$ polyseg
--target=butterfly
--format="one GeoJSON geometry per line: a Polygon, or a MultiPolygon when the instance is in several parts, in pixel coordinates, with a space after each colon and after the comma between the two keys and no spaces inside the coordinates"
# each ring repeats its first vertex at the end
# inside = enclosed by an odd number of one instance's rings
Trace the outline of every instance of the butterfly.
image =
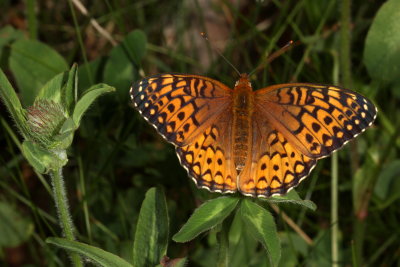
{"type": "Polygon", "coordinates": [[[239,192],[247,196],[258,197],[268,197],[285,194],[307,177],[319,159],[326,157],[354,138],[372,124],[377,114],[377,109],[368,99],[355,92],[337,86],[306,83],[291,83],[274,85],[253,91],[248,74],[241,74],[233,89],[218,81],[203,76],[182,74],[159,74],[142,79],[132,85],[130,92],[132,102],[141,115],[168,141],[174,145],[181,164],[198,187],[207,189],[212,192],[229,193],[239,192]]]}

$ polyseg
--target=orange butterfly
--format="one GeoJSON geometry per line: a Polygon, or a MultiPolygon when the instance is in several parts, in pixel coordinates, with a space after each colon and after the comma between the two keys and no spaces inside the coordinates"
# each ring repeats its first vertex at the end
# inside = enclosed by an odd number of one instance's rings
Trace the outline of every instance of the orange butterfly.
{"type": "Polygon", "coordinates": [[[197,186],[214,192],[231,193],[238,191],[247,196],[266,197],[285,194],[307,176],[315,166],[318,159],[328,156],[370,126],[376,117],[377,109],[368,99],[352,91],[335,86],[304,83],[292,83],[269,86],[260,90],[253,91],[247,74],[242,73],[233,90],[218,81],[203,76],[180,74],[160,74],[142,79],[133,85],[130,91],[131,98],[136,108],[147,121],[154,126],[165,139],[176,146],[176,151],[181,163],[197,186]]]}

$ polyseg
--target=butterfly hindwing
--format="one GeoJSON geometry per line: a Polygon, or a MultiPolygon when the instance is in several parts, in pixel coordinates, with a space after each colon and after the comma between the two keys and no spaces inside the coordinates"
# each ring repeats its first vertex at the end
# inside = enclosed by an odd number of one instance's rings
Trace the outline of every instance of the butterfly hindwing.
{"type": "Polygon", "coordinates": [[[130,92],[132,100],[136,108],[148,122],[152,124],[165,139],[173,144],[181,146],[190,143],[210,125],[218,116],[222,112],[229,106],[231,99],[231,89],[221,83],[205,77],[193,75],[173,74],[162,74],[145,78],[141,80],[133,85],[130,92]]]}
{"type": "Polygon", "coordinates": [[[270,197],[276,195],[281,195],[285,194],[292,188],[298,185],[300,181],[306,177],[316,165],[316,160],[308,157],[303,154],[298,150],[285,138],[283,134],[273,128],[274,127],[261,121],[253,120],[253,129],[255,129],[253,136],[253,146],[251,155],[244,169],[240,175],[239,184],[239,189],[243,194],[255,197],[270,197]]]}
{"type": "Polygon", "coordinates": [[[237,177],[230,146],[230,132],[224,130],[229,128],[231,122],[228,116],[221,116],[227,118],[227,120],[221,119],[214,124],[211,125],[190,144],[186,146],[176,148],[176,151],[182,165],[187,170],[189,175],[195,182],[198,187],[207,189],[213,192],[232,193],[237,191],[236,177],[237,177]]]}

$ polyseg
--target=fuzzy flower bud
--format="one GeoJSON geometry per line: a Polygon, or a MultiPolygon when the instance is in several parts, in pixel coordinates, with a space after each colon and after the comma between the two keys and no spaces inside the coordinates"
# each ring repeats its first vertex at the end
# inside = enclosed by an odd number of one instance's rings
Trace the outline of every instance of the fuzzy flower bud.
{"type": "Polygon", "coordinates": [[[46,146],[50,145],[53,141],[55,136],[59,131],[62,125],[66,118],[64,111],[61,105],[52,101],[44,100],[35,101],[34,105],[27,109],[27,122],[31,131],[32,138],[46,146]]]}

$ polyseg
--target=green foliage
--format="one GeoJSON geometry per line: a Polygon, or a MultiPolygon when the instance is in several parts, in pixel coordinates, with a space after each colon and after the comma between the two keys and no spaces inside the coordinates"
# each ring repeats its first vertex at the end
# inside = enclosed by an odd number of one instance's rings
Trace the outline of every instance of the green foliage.
{"type": "Polygon", "coordinates": [[[41,87],[43,87],[46,82],[56,75],[68,69],[68,65],[64,58],[51,48],[44,44],[37,41],[29,40],[20,40],[13,43],[11,47],[10,61],[10,67],[14,74],[23,99],[23,103],[27,106],[32,105],[35,97],[41,87]]]}
{"type": "Polygon", "coordinates": [[[228,197],[222,197],[213,199],[206,202],[196,209],[193,214],[179,232],[173,236],[173,240],[177,242],[187,242],[193,239],[200,234],[221,223],[233,210],[236,206],[239,200],[238,198],[228,197]]]}
{"type": "Polygon", "coordinates": [[[113,254],[98,248],[82,243],[74,241],[70,241],[66,239],[58,238],[47,238],[46,242],[57,246],[70,251],[76,252],[80,254],[89,260],[97,265],[107,267],[131,267],[133,266],[126,261],[119,257],[113,254]]]}
{"type": "Polygon", "coordinates": [[[273,216],[269,212],[250,200],[246,199],[242,201],[241,210],[242,217],[250,232],[252,236],[256,239],[263,245],[266,250],[268,254],[269,259],[272,266],[278,266],[281,255],[280,241],[279,240],[273,216]]]}
{"type": "Polygon", "coordinates": [[[377,198],[377,202],[378,202],[381,209],[388,206],[400,198],[400,179],[397,178],[400,177],[400,160],[395,160],[383,165],[383,169],[378,178],[377,184],[374,189],[374,193],[377,198]]]}
{"type": "MultiPolygon", "coordinates": [[[[69,9],[68,2],[58,1],[49,6],[39,1],[28,1],[26,7],[6,1],[2,10],[5,15],[0,20],[0,95],[4,108],[0,110],[0,140],[3,149],[0,155],[0,191],[2,202],[9,207],[0,213],[8,220],[0,220],[4,252],[0,252],[0,262],[16,266],[8,257],[8,249],[13,246],[26,260],[19,265],[52,266],[72,265],[67,252],[76,252],[87,260],[101,266],[236,266],[332,266],[330,207],[330,160],[321,160],[308,178],[286,196],[255,200],[236,195],[221,195],[196,188],[176,159],[173,146],[166,143],[129,105],[129,86],[144,75],[165,72],[178,72],[205,75],[232,86],[237,78],[235,72],[208,48],[198,33],[207,30],[212,46],[217,46],[232,63],[242,71],[250,72],[269,55],[291,40],[301,42],[252,77],[253,88],[258,89],[275,83],[304,82],[331,84],[344,74],[338,60],[341,54],[340,1],[259,1],[235,3],[224,0],[209,6],[200,1],[193,5],[174,1],[132,1],[127,3],[118,1],[83,3],[89,12],[86,16],[76,7],[69,9]],[[77,241],[54,237],[62,237],[47,176],[41,174],[62,167],[77,241]]],[[[373,100],[379,108],[378,119],[374,125],[339,153],[339,222],[339,265],[393,266],[398,264],[399,170],[400,126],[398,67],[398,1],[352,1],[350,53],[353,89],[373,100]],[[354,256],[360,249],[361,261],[354,256]]]]}
{"type": "Polygon", "coordinates": [[[367,68],[371,77],[378,80],[391,83],[400,83],[400,69],[397,64],[400,60],[400,50],[397,48],[400,41],[400,23],[399,19],[400,15],[400,2],[396,0],[390,0],[384,3],[376,15],[370,28],[365,42],[364,59],[367,68]]]}
{"type": "Polygon", "coordinates": [[[50,170],[54,170],[63,166],[68,162],[65,149],[71,145],[73,138],[74,131],[78,129],[82,116],[96,98],[105,93],[113,91],[115,89],[105,84],[97,84],[90,88],[76,103],[77,81],[77,68],[75,64],[69,72],[62,73],[56,76],[51,80],[40,90],[35,98],[33,105],[27,109],[23,109],[13,89],[0,69],[0,96],[10,112],[25,140],[22,146],[22,152],[30,164],[40,173],[46,173],[50,170]],[[67,119],[71,116],[73,121],[67,119]],[[66,82],[62,77],[67,77],[66,82]]]}
{"type": "Polygon", "coordinates": [[[315,203],[309,200],[302,200],[299,196],[296,191],[292,190],[286,195],[284,196],[276,196],[266,200],[268,201],[266,202],[273,203],[278,203],[276,204],[282,203],[295,204],[300,205],[304,207],[308,208],[314,211],[318,208],[317,207],[315,203]]]}
{"type": "Polygon", "coordinates": [[[139,217],[136,228],[136,231],[133,249],[133,265],[139,267],[154,266],[160,263],[162,256],[166,255],[169,235],[169,223],[167,207],[165,197],[161,189],[157,188],[150,188],[147,193],[141,208],[139,217]]]}
{"type": "Polygon", "coordinates": [[[15,210],[9,203],[2,201],[0,204],[0,231],[3,235],[0,235],[0,248],[14,247],[19,245],[28,240],[34,231],[34,226],[32,222],[28,219],[24,218],[22,214],[15,210]]]}
{"type": "MultiPolygon", "coordinates": [[[[127,96],[125,88],[129,88],[132,81],[132,74],[138,72],[138,68],[141,60],[144,57],[146,49],[146,36],[141,30],[135,30],[127,35],[122,42],[111,50],[107,61],[104,68],[104,81],[116,88],[118,93],[122,99],[126,99],[127,96]]],[[[135,74],[134,79],[139,78],[135,74]]]]}

